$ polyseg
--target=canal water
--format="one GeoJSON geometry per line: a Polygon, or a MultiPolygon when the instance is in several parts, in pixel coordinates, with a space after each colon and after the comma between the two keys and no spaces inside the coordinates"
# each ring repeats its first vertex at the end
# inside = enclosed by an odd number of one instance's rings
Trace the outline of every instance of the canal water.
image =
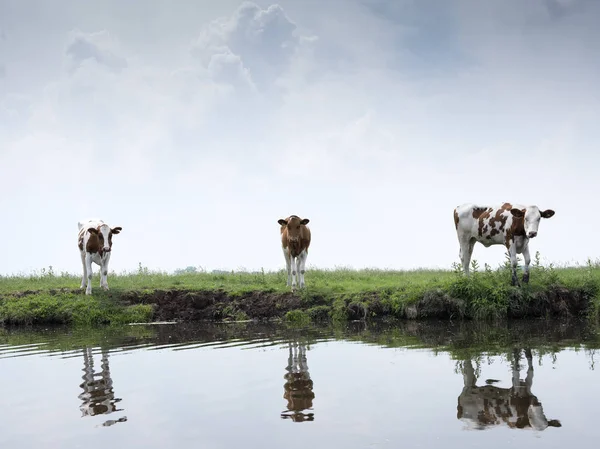
{"type": "Polygon", "coordinates": [[[509,445],[531,448],[598,447],[600,436],[596,401],[600,398],[599,328],[583,322],[549,322],[542,320],[503,324],[414,322],[378,323],[357,322],[341,325],[291,327],[280,324],[166,324],[84,329],[58,328],[0,329],[0,448],[288,448],[505,448],[509,445]]]}

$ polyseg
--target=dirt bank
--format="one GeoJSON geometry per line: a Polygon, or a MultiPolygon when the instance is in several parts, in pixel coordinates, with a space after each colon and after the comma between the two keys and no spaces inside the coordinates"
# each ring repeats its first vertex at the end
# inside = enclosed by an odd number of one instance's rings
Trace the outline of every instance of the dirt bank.
{"type": "Polygon", "coordinates": [[[124,305],[149,304],[153,306],[153,321],[176,321],[265,319],[284,318],[292,319],[306,317],[316,321],[334,318],[350,320],[378,317],[388,317],[414,319],[473,319],[490,317],[503,318],[574,317],[586,316],[594,310],[594,298],[584,289],[567,289],[559,286],[531,294],[515,289],[509,296],[506,304],[498,304],[496,309],[486,315],[475,306],[462,299],[453,298],[441,290],[436,290],[425,293],[422,298],[411,304],[398,304],[377,294],[366,295],[359,300],[306,295],[302,296],[289,292],[279,293],[257,291],[242,294],[230,295],[222,291],[156,290],[145,293],[132,291],[121,294],[119,299],[124,305]]]}
{"type": "Polygon", "coordinates": [[[173,290],[156,290],[149,292],[140,292],[132,291],[121,294],[119,299],[125,304],[151,304],[153,308],[153,321],[179,321],[186,322],[204,320],[246,319],[262,319],[283,318],[287,312],[302,309],[304,304],[301,298],[290,293],[271,293],[258,291],[245,294],[232,296],[222,291],[201,291],[172,289],[173,290]]]}
{"type": "Polygon", "coordinates": [[[217,289],[207,290],[176,288],[170,289],[114,290],[96,293],[92,296],[86,296],[78,289],[29,290],[0,294],[0,323],[11,325],[30,324],[97,324],[160,321],[192,322],[197,321],[233,321],[283,319],[293,321],[357,320],[388,317],[413,320],[432,319],[450,320],[465,319],[485,320],[490,319],[590,317],[598,315],[597,289],[583,286],[579,288],[553,285],[537,291],[515,288],[506,289],[501,296],[494,296],[494,290],[473,293],[472,289],[451,291],[439,288],[426,291],[416,298],[405,298],[401,290],[347,294],[304,291],[300,293],[262,290],[232,293],[217,289]]]}

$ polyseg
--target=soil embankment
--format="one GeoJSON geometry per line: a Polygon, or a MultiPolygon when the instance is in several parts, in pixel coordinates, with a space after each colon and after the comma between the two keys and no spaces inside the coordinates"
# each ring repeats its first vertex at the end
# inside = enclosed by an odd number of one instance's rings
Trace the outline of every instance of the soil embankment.
{"type": "MultiPolygon", "coordinates": [[[[143,293],[133,291],[121,294],[120,301],[125,304],[149,304],[153,306],[153,321],[179,321],[264,319],[291,318],[304,314],[312,320],[335,319],[354,320],[375,317],[388,317],[414,319],[445,319],[478,318],[477,314],[478,310],[461,298],[453,298],[441,291],[426,292],[420,300],[402,307],[394,307],[393,302],[372,293],[359,300],[353,300],[341,298],[303,297],[290,293],[275,293],[258,291],[233,295],[229,295],[222,291],[157,290],[143,293]]],[[[524,295],[517,289],[510,295],[506,310],[505,318],[568,317],[587,315],[593,308],[593,298],[584,290],[555,287],[530,295],[524,295]]]]}
{"type": "Polygon", "coordinates": [[[433,319],[450,320],[468,319],[474,320],[537,318],[597,317],[600,306],[600,269],[541,272],[534,284],[511,287],[504,273],[479,273],[469,278],[450,273],[435,274],[421,274],[325,273],[308,288],[294,293],[281,287],[281,280],[260,277],[254,285],[242,285],[255,279],[249,275],[237,276],[217,280],[226,286],[203,287],[202,283],[214,282],[215,277],[201,276],[155,278],[142,275],[130,277],[114,278],[116,287],[107,292],[96,289],[91,297],[84,295],[81,289],[62,287],[60,283],[74,283],[72,278],[41,279],[38,288],[23,290],[23,286],[36,283],[9,279],[0,290],[0,324],[11,325],[34,324],[81,324],[86,325],[170,321],[180,322],[266,320],[281,319],[294,322],[388,318],[415,320],[433,319]],[[9,282],[22,285],[20,289],[12,287],[9,282]],[[48,285],[51,281],[58,284],[56,288],[48,285]]]}

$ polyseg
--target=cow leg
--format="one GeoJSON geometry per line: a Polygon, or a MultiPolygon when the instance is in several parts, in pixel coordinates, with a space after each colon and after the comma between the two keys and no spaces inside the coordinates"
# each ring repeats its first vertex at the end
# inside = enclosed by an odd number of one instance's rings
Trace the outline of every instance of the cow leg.
{"type": "Polygon", "coordinates": [[[291,284],[291,256],[289,252],[286,248],[283,248],[284,257],[286,262],[287,276],[287,281],[286,285],[288,288],[291,284]]]}
{"type": "Polygon", "coordinates": [[[299,266],[300,289],[305,287],[305,277],[304,279],[305,272],[305,268],[307,256],[307,252],[303,251],[298,258],[299,260],[298,264],[299,266]]]}
{"type": "Polygon", "coordinates": [[[306,348],[303,344],[299,344],[299,366],[300,372],[305,373],[309,372],[308,371],[307,360],[306,352],[306,348]]]}
{"type": "Polygon", "coordinates": [[[474,248],[476,241],[475,239],[471,239],[469,242],[468,251],[468,261],[467,265],[469,266],[471,261],[474,248]]]}
{"type": "Polygon", "coordinates": [[[298,273],[300,265],[300,256],[296,256],[298,257],[292,257],[291,263],[292,267],[292,283],[291,287],[293,292],[296,289],[298,273]]]}
{"type": "Polygon", "coordinates": [[[110,259],[111,254],[110,252],[105,254],[105,258],[103,261],[101,268],[101,287],[105,290],[109,290],[107,279],[109,261],[110,259]]]}
{"type": "Polygon", "coordinates": [[[513,286],[520,286],[517,275],[517,257],[516,246],[514,242],[513,242],[509,248],[509,252],[511,263],[511,269],[512,273],[511,284],[513,286]]]}
{"type": "Polygon", "coordinates": [[[522,252],[524,259],[524,267],[523,282],[528,284],[529,280],[529,275],[530,265],[531,259],[529,249],[527,244],[526,244],[522,252]]]}
{"type": "Polygon", "coordinates": [[[520,361],[521,356],[520,353],[520,349],[513,349],[512,374],[512,385],[513,389],[517,391],[520,386],[520,368],[521,370],[520,361]]]}
{"type": "Polygon", "coordinates": [[[80,251],[80,255],[83,269],[83,273],[80,288],[82,289],[86,287],[87,281],[86,259],[86,253],[82,251],[80,251]]]}
{"type": "Polygon", "coordinates": [[[459,239],[460,249],[459,254],[461,258],[462,267],[466,276],[470,276],[470,267],[469,267],[472,254],[475,242],[471,239],[463,237],[459,239]]]}
{"type": "Polygon", "coordinates": [[[472,363],[471,359],[467,359],[463,361],[463,370],[462,368],[463,375],[464,387],[475,387],[477,379],[475,373],[472,363]]]}
{"type": "Polygon", "coordinates": [[[87,295],[91,295],[92,291],[92,257],[91,253],[86,252],[85,257],[86,270],[87,280],[87,285],[85,294],[87,295]]]}
{"type": "Polygon", "coordinates": [[[532,354],[531,349],[525,349],[525,352],[528,366],[527,373],[525,381],[526,379],[527,394],[532,395],[531,391],[533,380],[534,371],[533,367],[532,354]]]}

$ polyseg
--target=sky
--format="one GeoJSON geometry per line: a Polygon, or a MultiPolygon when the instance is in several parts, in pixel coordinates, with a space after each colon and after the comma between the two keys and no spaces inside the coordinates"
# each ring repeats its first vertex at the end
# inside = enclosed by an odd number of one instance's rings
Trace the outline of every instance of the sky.
{"type": "MultiPolygon", "coordinates": [[[[99,218],[124,230],[114,237],[110,271],[135,271],[140,263],[152,270],[170,271],[192,265],[207,270],[277,270],[285,267],[277,220],[293,214],[310,219],[312,241],[306,268],[450,268],[458,259],[459,248],[452,216],[454,207],[468,201],[492,206],[506,201],[554,209],[557,215],[541,223],[538,236],[529,244],[533,255],[538,250],[544,263],[573,264],[600,257],[600,239],[593,238],[600,212],[592,201],[600,190],[597,118],[600,114],[600,27],[600,2],[593,0],[292,0],[268,1],[148,0],[85,2],[78,0],[0,0],[0,234],[2,238],[0,274],[23,274],[51,266],[55,272],[81,273],[76,224],[84,218],[99,218]]],[[[505,248],[476,246],[473,258],[496,267],[504,261],[505,248]]]]}

